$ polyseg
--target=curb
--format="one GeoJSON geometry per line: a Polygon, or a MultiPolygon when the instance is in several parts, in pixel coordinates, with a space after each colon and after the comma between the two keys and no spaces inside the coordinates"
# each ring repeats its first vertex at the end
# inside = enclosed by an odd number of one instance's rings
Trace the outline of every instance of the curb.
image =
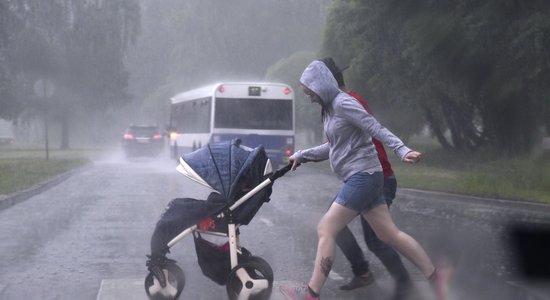
{"type": "Polygon", "coordinates": [[[93,163],[89,163],[84,165],[60,174],[54,177],[37,184],[30,188],[25,190],[19,191],[9,194],[4,198],[0,198],[0,211],[10,207],[26,200],[51,188],[59,184],[72,176],[85,170],[91,167],[93,163]]]}
{"type": "Polygon", "coordinates": [[[416,189],[410,188],[402,188],[398,187],[398,191],[401,191],[413,196],[420,197],[423,195],[441,195],[446,197],[453,198],[452,201],[475,202],[482,201],[486,203],[491,203],[510,206],[511,207],[516,207],[531,208],[529,209],[548,211],[550,214],[550,204],[531,201],[523,200],[511,200],[507,199],[486,197],[469,195],[465,194],[457,194],[455,193],[416,189]]]}

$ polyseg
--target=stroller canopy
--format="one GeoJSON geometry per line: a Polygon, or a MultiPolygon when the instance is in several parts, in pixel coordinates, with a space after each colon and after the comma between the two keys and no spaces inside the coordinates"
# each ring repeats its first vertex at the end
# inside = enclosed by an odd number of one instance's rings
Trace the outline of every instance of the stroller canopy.
{"type": "Polygon", "coordinates": [[[225,199],[226,203],[230,203],[236,201],[235,196],[239,194],[245,183],[252,185],[257,184],[258,180],[262,180],[268,174],[272,173],[272,167],[263,147],[259,146],[254,149],[241,145],[239,138],[231,141],[210,144],[193,152],[183,155],[180,159],[180,164],[177,168],[178,171],[190,179],[195,181],[216,191],[225,199]],[[253,179],[250,183],[248,179],[253,179]]]}

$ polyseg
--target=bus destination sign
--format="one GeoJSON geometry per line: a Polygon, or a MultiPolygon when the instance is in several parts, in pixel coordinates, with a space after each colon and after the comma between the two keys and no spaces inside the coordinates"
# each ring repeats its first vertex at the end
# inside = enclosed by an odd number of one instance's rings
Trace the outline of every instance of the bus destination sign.
{"type": "Polygon", "coordinates": [[[248,89],[248,95],[251,96],[261,96],[261,87],[257,86],[249,86],[248,89]]]}

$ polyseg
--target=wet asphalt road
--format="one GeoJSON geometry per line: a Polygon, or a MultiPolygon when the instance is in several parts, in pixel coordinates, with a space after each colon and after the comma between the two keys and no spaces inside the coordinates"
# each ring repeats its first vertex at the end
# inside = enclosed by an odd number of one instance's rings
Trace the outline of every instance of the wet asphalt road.
{"type": "MultiPolygon", "coordinates": [[[[170,199],[178,197],[205,198],[209,191],[190,181],[175,171],[175,163],[171,161],[143,158],[127,160],[117,153],[39,195],[0,211],[0,299],[96,299],[102,280],[141,280],[146,276],[145,256],[149,251],[149,239],[157,219],[170,199]]],[[[546,206],[464,197],[399,189],[391,214],[400,228],[415,237],[435,257],[445,257],[453,262],[455,270],[451,292],[452,299],[550,299],[540,287],[550,285],[548,281],[535,283],[522,280],[513,257],[509,229],[515,223],[550,224],[550,207],[546,206]]],[[[307,281],[312,269],[316,246],[315,225],[341,185],[334,176],[321,168],[306,165],[276,181],[270,202],[264,205],[249,225],[241,227],[241,245],[269,262],[274,272],[276,282],[307,281]]],[[[337,289],[351,273],[349,265],[338,251],[333,270],[323,292],[323,299],[391,299],[393,281],[372,253],[367,253],[378,283],[366,289],[343,293],[337,289]]],[[[203,276],[197,264],[192,238],[186,238],[172,249],[172,256],[184,270],[187,281],[181,299],[226,299],[225,286],[219,286],[203,276]]],[[[405,264],[413,276],[417,287],[412,299],[423,299],[426,294],[426,282],[411,263],[405,264]]],[[[360,237],[360,222],[354,221],[351,225],[354,232],[360,237]]]]}

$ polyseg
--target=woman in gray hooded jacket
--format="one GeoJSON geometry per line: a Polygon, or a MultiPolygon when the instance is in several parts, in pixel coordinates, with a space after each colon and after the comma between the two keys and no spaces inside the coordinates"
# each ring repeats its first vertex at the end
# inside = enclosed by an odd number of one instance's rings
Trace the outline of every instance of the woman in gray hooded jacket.
{"type": "Polygon", "coordinates": [[[300,79],[304,92],[311,102],[322,106],[323,124],[328,142],[316,147],[294,153],[290,158],[293,163],[293,171],[302,163],[329,159],[332,170],[344,183],[330,208],[320,220],[317,227],[318,235],[318,245],[313,274],[308,284],[297,287],[289,287],[281,286],[280,290],[289,299],[319,299],[319,294],[332,267],[336,247],[335,238],[338,232],[359,214],[366,219],[381,240],[392,246],[419,268],[422,273],[434,283],[438,300],[445,299],[446,288],[441,285],[446,282],[441,280],[442,273],[437,270],[424,250],[415,239],[397,228],[390,215],[382,195],[383,179],[382,169],[371,137],[378,139],[393,151],[403,162],[414,163],[420,160],[422,154],[406,147],[402,141],[382,125],[371,115],[352,97],[338,88],[337,82],[325,64],[320,61],[312,61],[304,71],[300,79]]]}

